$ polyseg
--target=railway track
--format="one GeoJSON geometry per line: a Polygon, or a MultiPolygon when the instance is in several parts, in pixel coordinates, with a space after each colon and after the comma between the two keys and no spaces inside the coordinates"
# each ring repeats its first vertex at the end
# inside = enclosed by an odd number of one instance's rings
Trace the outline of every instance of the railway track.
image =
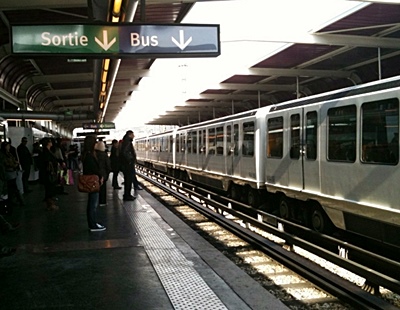
{"type": "MultiPolygon", "coordinates": [[[[364,259],[368,257],[376,266],[385,265],[389,274],[395,270],[400,270],[400,265],[397,263],[330,237],[325,237],[311,231],[249,207],[190,184],[179,181],[165,175],[140,167],[137,172],[139,176],[154,186],[160,187],[169,197],[173,196],[180,209],[188,208],[195,211],[203,217],[211,220],[213,224],[224,228],[236,237],[229,241],[230,247],[237,250],[236,258],[244,264],[250,261],[256,261],[256,266],[251,269],[258,277],[260,273],[266,273],[269,280],[264,280],[264,286],[269,290],[278,286],[293,297],[283,301],[290,306],[303,294],[309,294],[309,303],[306,296],[301,303],[318,304],[339,304],[343,302],[357,309],[400,309],[383,298],[386,292],[400,293],[400,282],[396,279],[349,260],[346,256],[347,252],[362,254],[364,259]],[[358,277],[358,283],[353,283],[339,275],[331,272],[330,268],[342,269],[342,273],[350,272],[358,277]],[[303,231],[302,235],[308,235],[307,240],[297,237],[291,232],[296,229],[303,231]],[[341,256],[325,248],[340,248],[341,256]],[[285,231],[284,227],[290,227],[291,234],[285,231]],[[315,297],[313,291],[319,291],[319,297],[315,297]],[[272,261],[281,264],[278,268],[272,261]],[[276,284],[271,277],[279,280],[276,284]]],[[[219,243],[224,237],[220,234],[221,229],[215,228],[215,237],[219,243]]],[[[344,306],[338,309],[348,309],[344,306]]],[[[168,198],[169,204],[172,198],[168,198]]]]}

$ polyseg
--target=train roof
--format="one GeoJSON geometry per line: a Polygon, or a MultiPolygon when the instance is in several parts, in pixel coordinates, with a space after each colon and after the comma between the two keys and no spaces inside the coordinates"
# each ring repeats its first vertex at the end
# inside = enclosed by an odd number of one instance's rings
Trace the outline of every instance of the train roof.
{"type": "Polygon", "coordinates": [[[287,109],[295,107],[304,106],[316,103],[355,96],[368,93],[390,89],[400,87],[400,77],[394,77],[386,79],[363,84],[345,88],[333,91],[304,98],[292,100],[287,102],[285,102],[272,106],[271,107],[270,111],[278,111],[287,109]]]}

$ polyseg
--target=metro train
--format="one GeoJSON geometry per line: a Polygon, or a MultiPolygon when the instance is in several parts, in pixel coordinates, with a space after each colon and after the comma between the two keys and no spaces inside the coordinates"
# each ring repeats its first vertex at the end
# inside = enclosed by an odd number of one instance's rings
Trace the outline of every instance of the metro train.
{"type": "Polygon", "coordinates": [[[400,76],[264,107],[234,115],[180,127],[172,131],[139,138],[135,141],[138,163],[163,171],[187,181],[197,182],[225,191],[231,198],[240,200],[255,207],[262,207],[284,218],[300,222],[320,232],[326,232],[336,228],[360,234],[393,245],[400,246],[400,195],[399,142],[398,138],[399,124],[400,76]]]}

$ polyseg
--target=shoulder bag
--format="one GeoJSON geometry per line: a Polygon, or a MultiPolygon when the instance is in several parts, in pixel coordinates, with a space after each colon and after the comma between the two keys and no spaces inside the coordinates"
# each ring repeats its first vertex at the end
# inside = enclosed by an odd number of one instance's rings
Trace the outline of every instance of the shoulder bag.
{"type": "Polygon", "coordinates": [[[78,190],[81,192],[92,193],[101,191],[100,190],[100,186],[99,177],[96,175],[88,175],[80,174],[78,177],[78,190]]]}

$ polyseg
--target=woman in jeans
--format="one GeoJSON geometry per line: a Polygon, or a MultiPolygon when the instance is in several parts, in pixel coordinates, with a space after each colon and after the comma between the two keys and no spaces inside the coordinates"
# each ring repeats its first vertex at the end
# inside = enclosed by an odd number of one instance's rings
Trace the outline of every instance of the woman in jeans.
{"type": "MultiPolygon", "coordinates": [[[[103,178],[100,171],[100,167],[97,158],[95,150],[96,138],[95,136],[86,136],[84,142],[84,151],[82,156],[83,174],[86,175],[98,175],[100,182],[101,186],[103,182],[103,178]]],[[[88,193],[87,212],[87,218],[89,230],[93,232],[106,230],[106,227],[98,223],[96,219],[97,211],[97,207],[99,203],[99,192],[92,193],[88,193]]]]}

